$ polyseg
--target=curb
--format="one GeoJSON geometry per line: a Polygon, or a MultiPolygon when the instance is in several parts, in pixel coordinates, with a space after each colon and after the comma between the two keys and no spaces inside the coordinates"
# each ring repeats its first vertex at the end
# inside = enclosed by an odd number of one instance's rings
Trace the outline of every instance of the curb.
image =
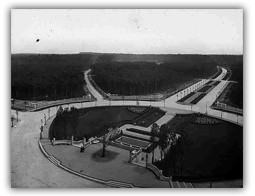
{"type": "Polygon", "coordinates": [[[119,188],[138,188],[140,187],[135,187],[133,184],[124,182],[116,181],[112,180],[108,181],[106,181],[96,178],[82,174],[64,166],[61,163],[57,158],[53,156],[48,154],[43,147],[40,140],[38,140],[38,144],[40,149],[46,158],[55,165],[64,170],[72,174],[76,175],[85,179],[99,183],[105,185],[112,187],[119,188]]]}

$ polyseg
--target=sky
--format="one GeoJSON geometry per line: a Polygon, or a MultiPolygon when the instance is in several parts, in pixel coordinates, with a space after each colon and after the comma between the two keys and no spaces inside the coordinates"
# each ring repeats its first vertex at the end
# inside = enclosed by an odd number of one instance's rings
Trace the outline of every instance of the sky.
{"type": "Polygon", "coordinates": [[[136,9],[115,9],[111,10],[103,9],[34,9],[11,9],[11,53],[48,53],[61,54],[85,52],[152,54],[243,54],[243,9],[238,9],[144,9],[140,10],[136,9]]]}

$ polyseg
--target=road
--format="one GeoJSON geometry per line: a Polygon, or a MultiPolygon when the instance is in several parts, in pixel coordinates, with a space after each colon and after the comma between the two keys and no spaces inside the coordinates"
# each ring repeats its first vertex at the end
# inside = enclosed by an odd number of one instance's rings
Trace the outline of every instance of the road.
{"type": "Polygon", "coordinates": [[[210,80],[204,79],[177,93],[164,100],[160,101],[111,101],[103,99],[102,95],[95,89],[88,79],[88,74],[91,70],[85,71],[85,77],[87,84],[88,88],[97,100],[94,104],[96,106],[111,106],[135,105],[139,104],[141,106],[148,106],[161,107],[178,109],[189,110],[205,114],[210,115],[217,118],[221,118],[227,121],[241,125],[243,125],[243,116],[238,116],[232,113],[224,112],[209,108],[216,99],[219,94],[226,86],[227,81],[222,80],[228,71],[224,68],[221,68],[222,70],[221,74],[213,80],[221,81],[220,83],[202,99],[195,105],[185,105],[177,103],[176,101],[187,95],[189,93],[194,91],[202,86],[210,80]]]}
{"type": "MultiPolygon", "coordinates": [[[[19,117],[21,120],[16,126],[15,128],[12,128],[10,133],[11,137],[11,186],[17,188],[24,188],[28,187],[33,188],[46,188],[53,187],[57,188],[76,187],[105,187],[104,185],[87,180],[74,175],[63,170],[51,163],[41,152],[38,145],[39,136],[39,132],[40,120],[47,111],[43,110],[38,112],[32,112],[24,113],[20,112],[19,117]]],[[[52,113],[56,114],[56,109],[52,107],[52,113]]],[[[12,110],[13,115],[16,112],[12,110]]]]}
{"type": "MultiPolygon", "coordinates": [[[[39,149],[38,142],[40,130],[39,130],[44,114],[48,115],[48,109],[35,112],[19,112],[19,118],[22,120],[13,128],[11,128],[11,187],[56,187],[60,188],[71,187],[105,187],[104,185],[87,180],[71,174],[59,168],[46,159],[39,149]]],[[[216,98],[214,94],[222,90],[224,85],[223,81],[210,93],[202,100],[199,103],[192,107],[188,105],[183,105],[176,103],[177,95],[180,97],[186,93],[194,90],[209,81],[207,80],[203,80],[180,92],[170,97],[163,101],[152,102],[146,101],[112,101],[104,100],[102,96],[96,90],[91,84],[88,79],[88,74],[91,70],[85,71],[85,79],[87,83],[87,86],[90,91],[97,100],[97,101],[92,102],[69,104],[69,107],[74,106],[78,108],[105,106],[117,106],[134,105],[163,107],[166,111],[171,112],[171,108],[204,113],[217,117],[221,117],[226,120],[233,122],[238,122],[241,126],[243,123],[243,118],[226,112],[222,112],[205,107],[204,103],[208,101],[210,105],[216,98]]],[[[50,107],[50,114],[51,116],[56,114],[57,107],[50,107]]],[[[224,69],[222,73],[217,79],[219,80],[224,77],[224,69]]],[[[11,109],[11,114],[15,115],[15,111],[11,109]]],[[[63,107],[68,107],[68,105],[63,105],[63,107]]]]}

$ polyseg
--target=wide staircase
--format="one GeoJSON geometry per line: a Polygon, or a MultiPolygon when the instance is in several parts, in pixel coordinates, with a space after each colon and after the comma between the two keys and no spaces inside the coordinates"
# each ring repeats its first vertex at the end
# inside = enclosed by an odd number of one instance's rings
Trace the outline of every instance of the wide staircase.
{"type": "Polygon", "coordinates": [[[194,188],[192,184],[190,183],[185,182],[173,181],[169,181],[169,183],[172,189],[173,188],[194,188]]]}

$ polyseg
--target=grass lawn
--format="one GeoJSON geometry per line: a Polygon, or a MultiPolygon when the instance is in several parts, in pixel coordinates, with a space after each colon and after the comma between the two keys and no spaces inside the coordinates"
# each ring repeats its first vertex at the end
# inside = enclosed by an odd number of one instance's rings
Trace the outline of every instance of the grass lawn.
{"type": "Polygon", "coordinates": [[[183,171],[184,169],[183,175],[190,175],[188,171],[192,171],[191,175],[199,176],[203,176],[207,177],[211,175],[214,177],[239,178],[242,178],[243,164],[243,134],[242,127],[226,122],[222,122],[224,123],[213,125],[201,125],[190,123],[184,128],[184,134],[186,132],[187,140],[191,145],[184,153],[183,171]]]}
{"type": "Polygon", "coordinates": [[[150,144],[151,143],[147,142],[137,139],[125,136],[122,136],[116,140],[119,142],[122,142],[123,143],[132,145],[143,148],[147,148],[150,144]]]}
{"type": "Polygon", "coordinates": [[[106,133],[108,128],[119,126],[118,127],[128,123],[131,124],[135,123],[142,126],[149,126],[163,116],[165,112],[164,112],[158,108],[149,108],[144,111],[144,113],[140,114],[128,110],[128,107],[114,107],[101,107],[81,109],[77,109],[77,111],[72,113],[66,113],[70,116],[62,115],[62,114],[56,117],[50,127],[50,135],[51,140],[54,136],[57,140],[62,139],[71,139],[71,136],[74,135],[74,140],[80,140],[84,137],[88,138],[97,136],[99,137],[106,133]]]}
{"type": "Polygon", "coordinates": [[[183,102],[195,94],[195,92],[192,92],[190,93],[186,96],[182,98],[179,100],[177,101],[179,102],[183,102]]]}
{"type": "Polygon", "coordinates": [[[78,136],[82,136],[85,134],[92,136],[96,136],[105,131],[105,126],[109,125],[113,125],[122,121],[128,120],[132,120],[140,115],[129,111],[126,107],[106,107],[102,108],[94,108],[84,115],[79,118],[78,121],[78,131],[76,135],[78,136]]]}
{"type": "Polygon", "coordinates": [[[207,93],[203,93],[201,94],[193,100],[189,103],[196,104],[206,95],[206,94],[207,93]]]}
{"type": "Polygon", "coordinates": [[[198,90],[198,92],[206,92],[211,88],[213,87],[211,86],[207,85],[198,90]]]}
{"type": "Polygon", "coordinates": [[[222,121],[222,123],[211,125],[197,124],[189,122],[182,130],[183,134],[182,140],[173,151],[168,153],[169,159],[168,168],[165,168],[165,172],[169,175],[180,177],[190,180],[209,180],[212,178],[213,180],[240,179],[243,177],[243,128],[237,125],[222,121]]]}
{"type": "Polygon", "coordinates": [[[155,122],[165,115],[165,112],[161,110],[158,108],[150,108],[150,110],[142,115],[134,121],[136,125],[144,127],[148,127],[155,122]]]}

